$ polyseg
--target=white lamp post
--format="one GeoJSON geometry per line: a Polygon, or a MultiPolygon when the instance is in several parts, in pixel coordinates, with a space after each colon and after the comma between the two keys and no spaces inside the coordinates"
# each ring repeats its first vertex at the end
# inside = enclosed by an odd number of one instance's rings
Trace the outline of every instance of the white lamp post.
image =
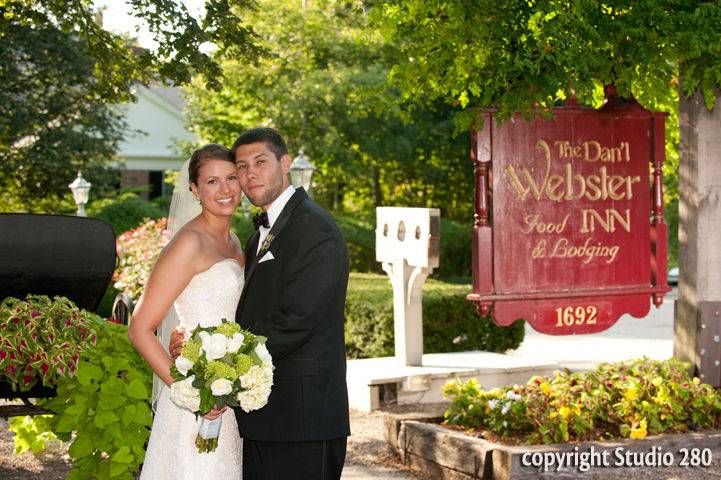
{"type": "Polygon", "coordinates": [[[84,179],[80,171],[78,171],[77,177],[69,186],[72,192],[76,204],[78,208],[76,214],[78,216],[86,217],[85,205],[88,201],[89,193],[92,184],[84,179]]]}
{"type": "Polygon", "coordinates": [[[291,165],[290,175],[291,177],[291,183],[296,186],[302,186],[310,194],[312,183],[312,178],[313,174],[316,169],[315,165],[310,161],[309,157],[304,154],[303,148],[301,148],[297,157],[293,161],[291,165]]]}

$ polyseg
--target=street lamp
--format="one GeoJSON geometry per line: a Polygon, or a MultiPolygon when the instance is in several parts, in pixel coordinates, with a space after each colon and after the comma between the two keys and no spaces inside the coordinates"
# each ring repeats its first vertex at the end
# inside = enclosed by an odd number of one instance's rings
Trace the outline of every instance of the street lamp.
{"type": "Polygon", "coordinates": [[[293,160],[290,171],[291,183],[296,186],[302,186],[310,194],[312,183],[312,176],[316,168],[316,167],[304,153],[304,149],[301,148],[297,157],[293,160]]]}
{"type": "Polygon", "coordinates": [[[85,180],[82,176],[81,171],[78,171],[77,177],[69,186],[72,192],[76,204],[78,208],[76,214],[78,216],[86,217],[85,205],[88,201],[89,193],[91,187],[91,183],[85,180]]]}

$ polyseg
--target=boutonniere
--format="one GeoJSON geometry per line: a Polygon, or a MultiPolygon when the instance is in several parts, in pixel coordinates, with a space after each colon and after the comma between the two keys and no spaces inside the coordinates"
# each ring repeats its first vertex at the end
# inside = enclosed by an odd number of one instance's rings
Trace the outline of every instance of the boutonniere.
{"type": "Polygon", "coordinates": [[[274,235],[269,233],[266,237],[261,245],[261,250],[266,251],[269,249],[270,245],[274,238],[274,235]]]}

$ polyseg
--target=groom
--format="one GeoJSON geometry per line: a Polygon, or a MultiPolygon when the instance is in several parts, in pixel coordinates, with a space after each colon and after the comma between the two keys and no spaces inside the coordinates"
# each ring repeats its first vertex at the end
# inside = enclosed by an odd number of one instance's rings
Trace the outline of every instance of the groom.
{"type": "Polygon", "coordinates": [[[254,221],[258,230],[246,244],[245,286],[237,308],[236,320],[242,327],[265,337],[275,366],[273,387],[267,406],[249,414],[235,408],[239,429],[243,438],[243,480],[339,479],[343,468],[349,424],[344,337],[344,308],[349,268],[346,244],[333,218],[309,198],[304,189],[291,186],[288,179],[291,161],[285,142],[278,132],[269,128],[255,128],[241,134],[232,147],[242,189],[251,202],[264,211],[254,221]]]}

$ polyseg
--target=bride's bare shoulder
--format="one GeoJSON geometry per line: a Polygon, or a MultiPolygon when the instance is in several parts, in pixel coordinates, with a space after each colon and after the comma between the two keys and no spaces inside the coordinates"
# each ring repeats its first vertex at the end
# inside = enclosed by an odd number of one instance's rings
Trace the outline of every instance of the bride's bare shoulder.
{"type": "Polygon", "coordinates": [[[163,250],[160,257],[172,261],[183,261],[187,262],[198,258],[198,254],[203,251],[204,241],[204,235],[198,229],[194,228],[189,224],[187,224],[175,234],[173,238],[163,250]]]}

